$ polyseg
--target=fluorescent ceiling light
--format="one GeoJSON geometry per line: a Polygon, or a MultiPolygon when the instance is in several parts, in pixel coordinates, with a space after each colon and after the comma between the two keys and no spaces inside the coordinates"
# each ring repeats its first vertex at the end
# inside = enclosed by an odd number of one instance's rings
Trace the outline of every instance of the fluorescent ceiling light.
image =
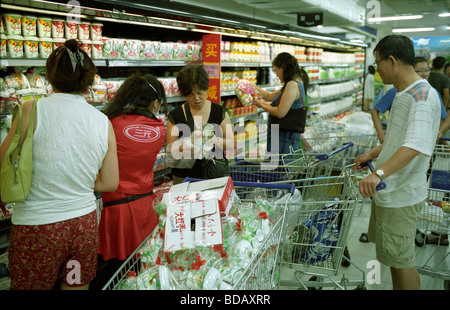
{"type": "Polygon", "coordinates": [[[423,15],[400,15],[402,16],[397,16],[379,17],[370,18],[369,17],[368,22],[378,22],[389,21],[404,20],[408,20],[419,19],[423,18],[423,15]]]}
{"type": "Polygon", "coordinates": [[[433,31],[436,29],[432,27],[426,27],[424,28],[408,28],[394,29],[391,31],[397,33],[406,32],[420,32],[433,31]]]}
{"type": "Polygon", "coordinates": [[[438,17],[450,17],[450,13],[442,13],[438,15],[440,16],[438,17]]]}

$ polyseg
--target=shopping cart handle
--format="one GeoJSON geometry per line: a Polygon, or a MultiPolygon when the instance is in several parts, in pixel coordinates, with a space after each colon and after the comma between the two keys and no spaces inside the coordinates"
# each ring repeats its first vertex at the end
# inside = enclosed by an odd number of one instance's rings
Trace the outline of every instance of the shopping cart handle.
{"type": "Polygon", "coordinates": [[[343,143],[343,147],[342,147],[331,152],[331,153],[318,155],[314,156],[320,161],[325,160],[337,153],[342,151],[348,148],[353,146],[354,144],[353,142],[349,142],[347,143],[343,143]]]}
{"type": "MultiPolygon", "coordinates": [[[[370,160],[366,162],[359,165],[361,166],[358,167],[369,167],[369,169],[373,172],[375,170],[373,166],[371,161],[370,160]]],[[[386,183],[383,181],[382,181],[377,185],[376,190],[377,191],[387,188],[386,187],[386,183]]]]}
{"type": "MultiPolygon", "coordinates": [[[[279,184],[267,183],[251,182],[247,182],[233,181],[233,185],[236,186],[242,186],[259,188],[276,189],[280,189],[287,190],[293,195],[295,191],[295,184],[279,184]]],[[[188,182],[193,182],[204,181],[204,179],[202,179],[186,177],[183,181],[183,183],[188,182]]]]}

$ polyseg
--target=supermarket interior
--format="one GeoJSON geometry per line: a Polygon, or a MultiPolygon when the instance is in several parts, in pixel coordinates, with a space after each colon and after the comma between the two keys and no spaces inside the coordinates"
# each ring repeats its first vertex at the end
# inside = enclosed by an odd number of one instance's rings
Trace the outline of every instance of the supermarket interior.
{"type": "MultiPolygon", "coordinates": [[[[151,233],[141,238],[127,258],[109,263],[96,251],[96,275],[90,284],[89,290],[392,290],[397,284],[389,267],[378,261],[376,244],[367,238],[374,197],[363,198],[358,184],[374,174],[385,180],[374,168],[358,171],[352,167],[357,157],[375,148],[382,148],[391,108],[381,111],[375,108],[394,85],[384,84],[378,68],[387,66],[387,60],[400,61],[393,56],[381,59],[377,44],[387,36],[398,34],[410,38],[415,56],[424,59],[426,73],[446,80],[433,85],[442,101],[441,124],[449,121],[450,51],[450,1],[420,0],[282,0],[278,1],[260,0],[96,0],[1,0],[0,99],[0,142],[11,143],[10,133],[15,108],[35,99],[45,100],[56,95],[46,71],[47,59],[68,40],[76,39],[80,48],[91,58],[97,70],[91,86],[78,97],[102,113],[133,73],[155,76],[162,85],[166,100],[162,100],[152,83],[146,82],[156,93],[160,109],[150,114],[167,128],[176,125],[169,116],[191,104],[187,97],[197,96],[192,88],[185,94],[178,73],[189,65],[199,65],[209,76],[209,85],[204,100],[223,107],[223,122],[229,122],[233,134],[223,139],[228,171],[223,177],[187,178],[181,183],[175,183],[174,173],[195,167],[180,165],[173,153],[169,154],[167,140],[155,154],[148,184],[135,186],[150,188],[152,199],[127,197],[145,192],[120,192],[122,205],[106,206],[101,192],[90,188],[100,233],[105,212],[146,200],[154,215],[151,233]],[[280,65],[273,59],[287,52],[306,75],[296,93],[303,103],[304,127],[287,130],[295,143],[286,151],[273,151],[278,144],[272,111],[287,102],[268,95],[288,91],[286,75],[279,75],[280,65]],[[437,68],[442,59],[445,66],[437,68]]],[[[450,290],[450,250],[448,238],[450,231],[450,185],[450,130],[444,131],[427,157],[425,201],[421,200],[414,240],[415,269],[420,279],[420,290],[450,290]]],[[[14,223],[14,216],[24,216],[14,208],[31,206],[32,202],[7,202],[0,200],[0,291],[11,291],[10,248],[28,237],[19,233],[12,239],[11,228],[27,225],[14,223]]],[[[218,146],[221,139],[213,129],[204,126],[200,133],[195,130],[189,139],[203,163],[208,161],[209,139],[214,136],[218,146]]],[[[137,124],[123,129],[123,135],[148,147],[161,136],[150,137],[156,129],[137,124]]],[[[76,265],[66,265],[66,284],[80,284],[76,265]]],[[[31,197],[53,201],[65,196],[42,197],[41,191],[31,197]]],[[[6,150],[1,145],[2,181],[6,150]]],[[[56,275],[53,290],[59,290],[62,278],[56,275]]],[[[133,219],[131,225],[151,225],[143,220],[133,219]]],[[[31,189],[38,191],[43,186],[34,183],[31,175],[31,189]]],[[[35,104],[38,120],[48,120],[39,115],[39,104],[35,104]]],[[[303,123],[301,119],[291,117],[291,123],[303,123]]],[[[388,190],[377,188],[376,196],[388,190]]],[[[136,161],[141,161],[141,155],[132,154],[136,161]]]]}

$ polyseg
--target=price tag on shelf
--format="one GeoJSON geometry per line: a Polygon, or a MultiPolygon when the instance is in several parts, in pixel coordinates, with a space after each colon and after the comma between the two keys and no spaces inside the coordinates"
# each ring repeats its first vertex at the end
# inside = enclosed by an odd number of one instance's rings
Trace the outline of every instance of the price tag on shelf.
{"type": "Polygon", "coordinates": [[[129,66],[128,61],[118,60],[114,60],[109,62],[109,65],[113,67],[114,65],[114,67],[125,66],[129,66]]]}
{"type": "Polygon", "coordinates": [[[245,118],[244,117],[240,117],[239,120],[239,126],[242,126],[242,128],[245,124],[245,118]]]}

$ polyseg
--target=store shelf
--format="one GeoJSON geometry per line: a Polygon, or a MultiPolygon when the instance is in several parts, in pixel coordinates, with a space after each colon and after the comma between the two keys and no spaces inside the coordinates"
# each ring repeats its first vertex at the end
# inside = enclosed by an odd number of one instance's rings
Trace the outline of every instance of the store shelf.
{"type": "Polygon", "coordinates": [[[353,95],[359,91],[360,91],[363,89],[360,87],[351,91],[345,92],[331,96],[316,98],[310,98],[309,100],[309,104],[311,105],[318,104],[322,102],[330,101],[353,95]]]}
{"type": "MultiPolygon", "coordinates": [[[[185,66],[192,63],[201,63],[198,61],[170,60],[120,60],[102,59],[100,60],[93,60],[94,64],[98,67],[159,67],[157,66],[166,67],[185,66]]],[[[10,58],[0,59],[0,64],[2,67],[15,66],[38,67],[45,67],[46,63],[46,59],[34,59],[16,58],[18,59],[10,58]]]]}
{"type": "Polygon", "coordinates": [[[354,76],[350,76],[338,78],[322,79],[316,80],[312,80],[310,81],[310,85],[321,84],[325,84],[336,83],[354,80],[357,79],[362,78],[364,77],[360,75],[356,75],[354,76]]]}

